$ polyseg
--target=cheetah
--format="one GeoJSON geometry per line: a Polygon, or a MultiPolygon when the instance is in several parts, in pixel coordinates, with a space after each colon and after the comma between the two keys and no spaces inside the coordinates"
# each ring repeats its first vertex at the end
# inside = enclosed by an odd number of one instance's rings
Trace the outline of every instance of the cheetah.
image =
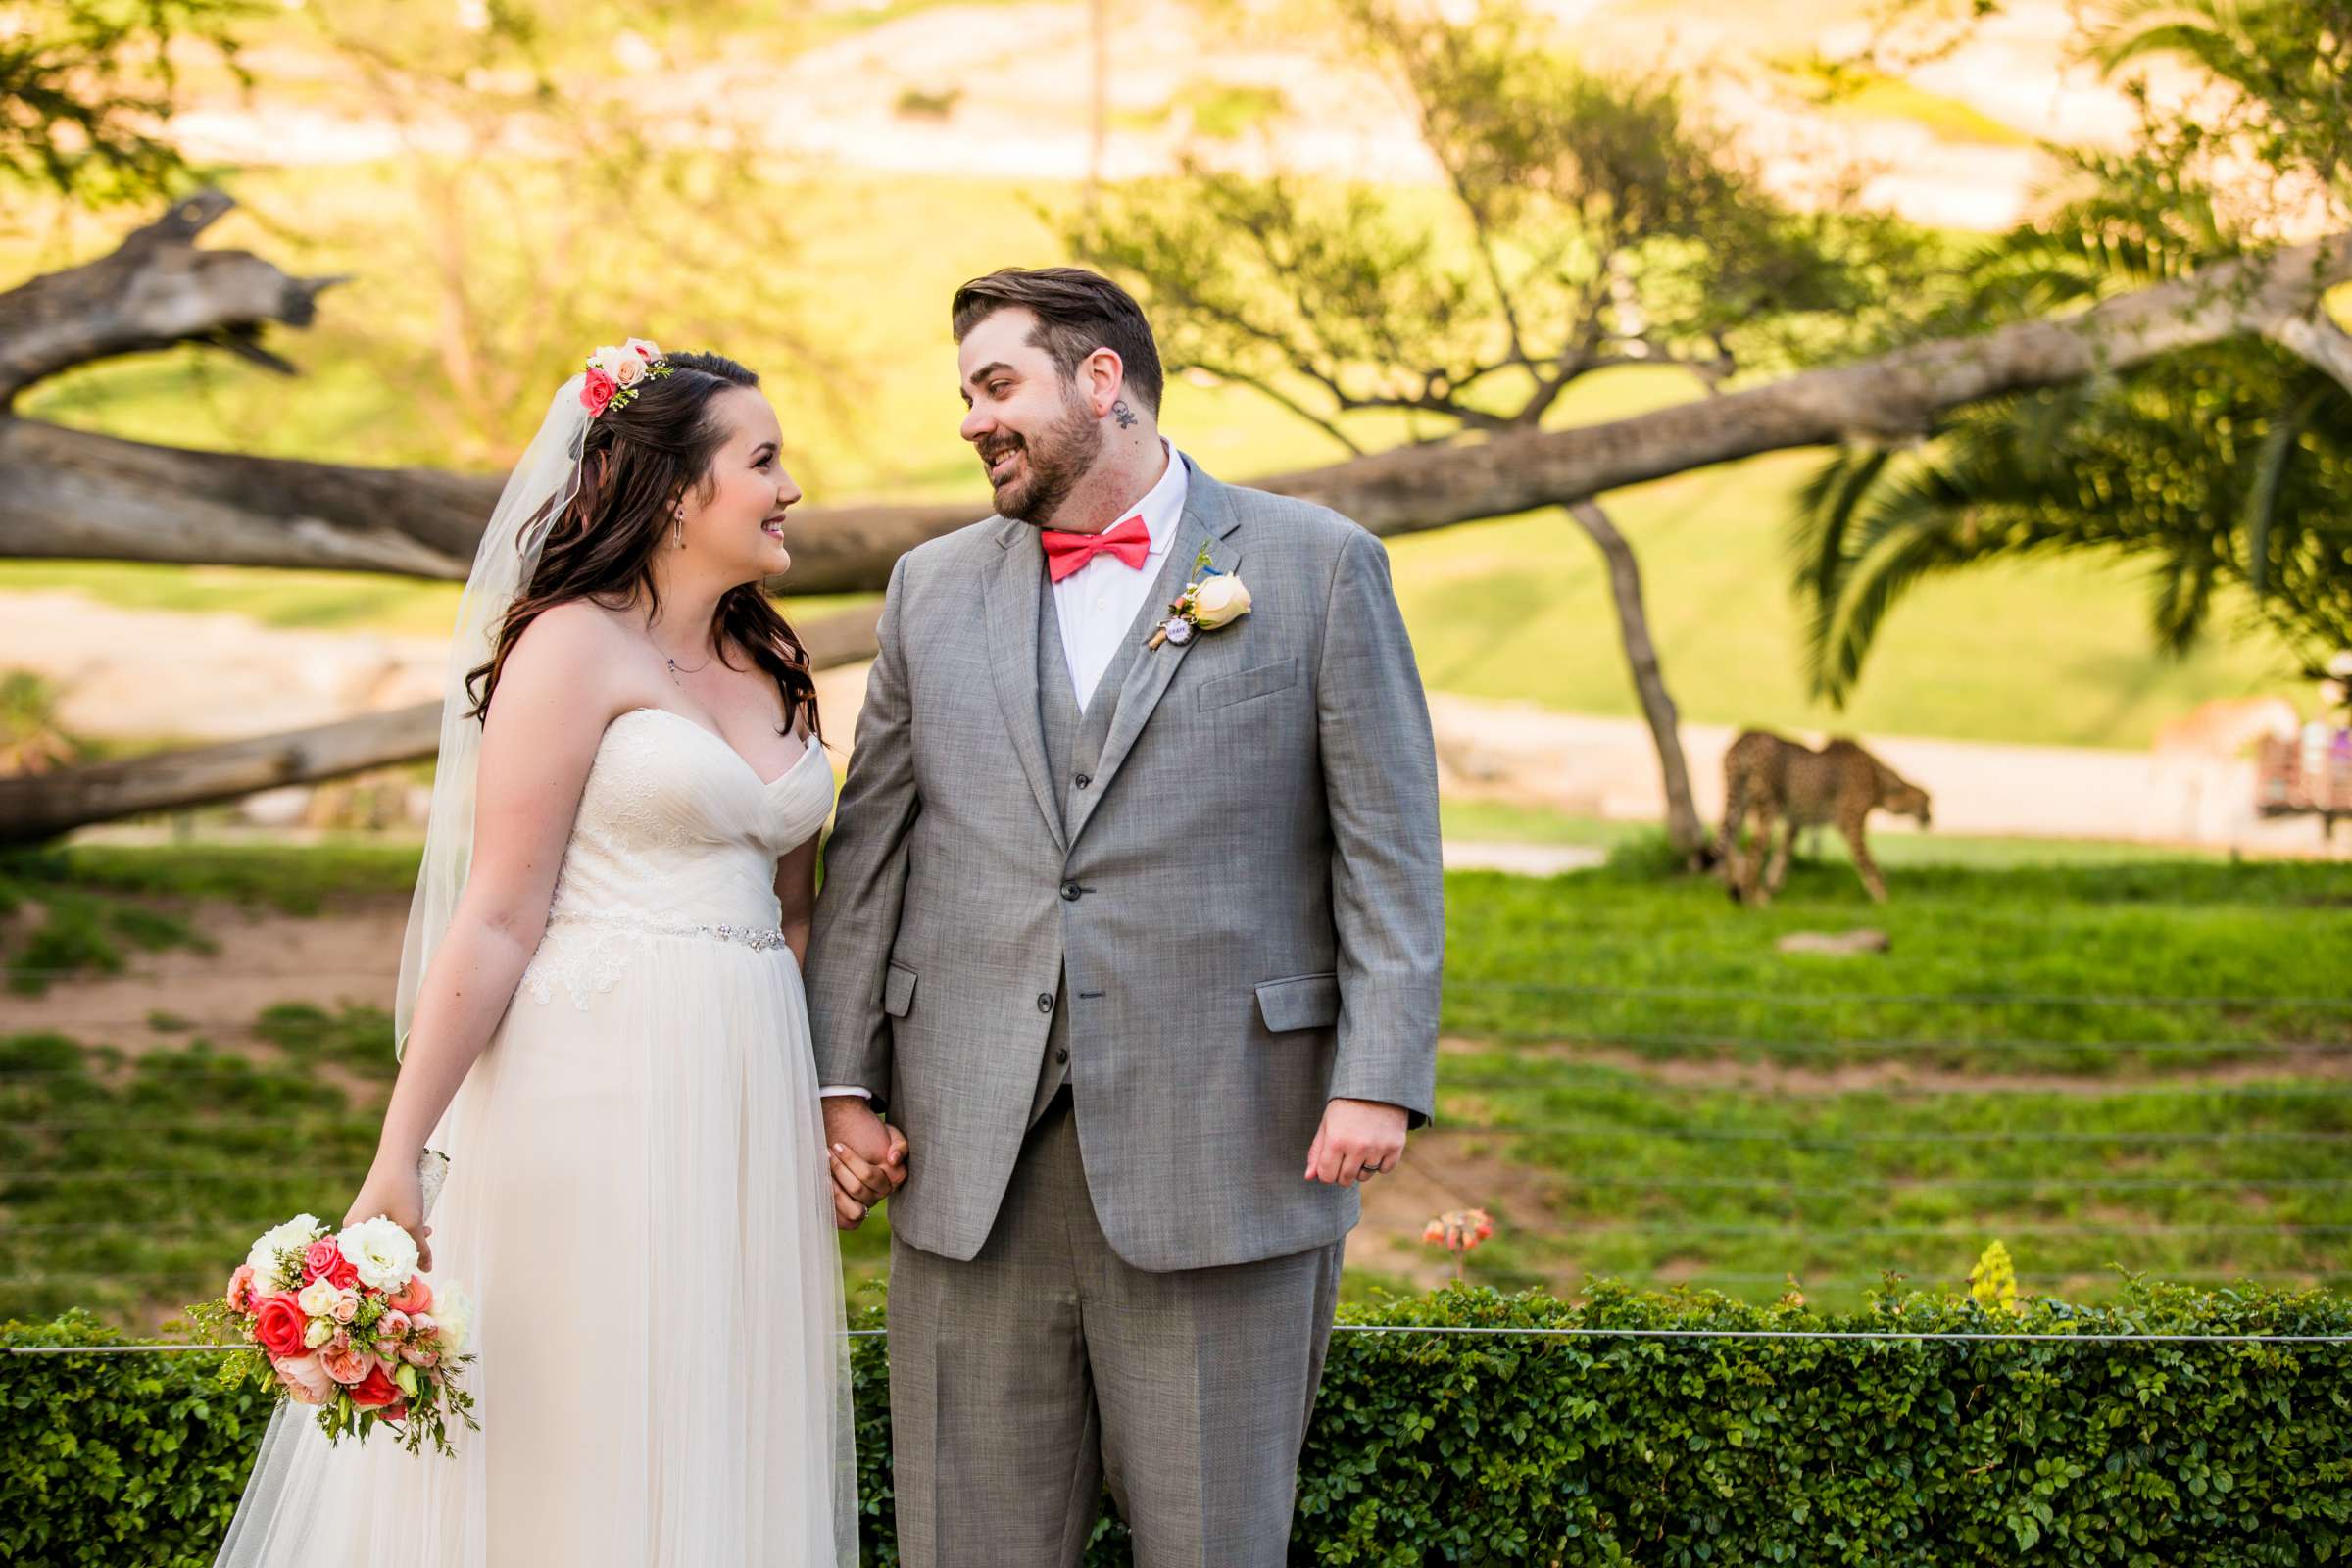
{"type": "Polygon", "coordinates": [[[1769,732],[1752,730],[1740,734],[1725,756],[1726,816],[1709,858],[1721,865],[1735,901],[1765,905],[1783,884],[1794,836],[1800,827],[1835,825],[1848,843],[1860,878],[1874,902],[1886,903],[1888,893],[1865,840],[1865,820],[1873,808],[1914,817],[1923,829],[1931,825],[1928,792],[1902,778],[1851,739],[1835,738],[1817,752],[1769,732]],[[1771,843],[1771,860],[1758,886],[1754,863],[1741,855],[1740,840],[1742,825],[1753,825],[1757,859],[1771,843]]]}

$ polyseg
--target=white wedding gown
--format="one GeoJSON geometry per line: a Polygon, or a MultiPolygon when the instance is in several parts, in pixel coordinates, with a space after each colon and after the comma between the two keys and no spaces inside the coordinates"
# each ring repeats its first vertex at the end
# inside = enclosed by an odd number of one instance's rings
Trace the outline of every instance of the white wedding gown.
{"type": "Polygon", "coordinates": [[[817,746],[767,784],[718,735],[672,711],[640,708],[611,723],[587,780],[542,942],[491,1045],[472,1068],[433,1142],[453,1162],[431,1217],[435,1279],[461,1286],[476,1302],[469,1371],[481,1431],[458,1433],[456,1457],[405,1453],[386,1437],[330,1447],[301,1406],[274,1418],[219,1561],[229,1568],[801,1568],[856,1563],[855,1489],[841,1275],[805,1000],[795,958],[776,935],[775,860],[815,833],[831,807],[833,774],[817,746]]]}

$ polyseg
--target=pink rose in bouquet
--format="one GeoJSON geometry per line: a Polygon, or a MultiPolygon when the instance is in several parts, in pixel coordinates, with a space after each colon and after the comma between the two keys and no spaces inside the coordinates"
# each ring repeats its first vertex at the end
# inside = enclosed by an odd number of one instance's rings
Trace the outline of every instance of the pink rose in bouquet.
{"type": "Polygon", "coordinates": [[[322,1367],[316,1353],[296,1357],[279,1359],[271,1363],[279,1385],[295,1402],[315,1407],[327,1403],[335,1386],[322,1367]]]}
{"type": "Polygon", "coordinates": [[[262,1299],[254,1315],[253,1334],[265,1350],[273,1357],[294,1357],[304,1353],[303,1339],[309,1322],[291,1293],[279,1293],[262,1299]]]}
{"type": "Polygon", "coordinates": [[[400,1389],[381,1363],[370,1358],[366,1376],[349,1390],[352,1404],[362,1409],[376,1409],[400,1403],[402,1396],[400,1389]]]}
{"type": "Polygon", "coordinates": [[[401,1291],[387,1295],[386,1301],[388,1307],[404,1312],[412,1317],[429,1311],[433,1303],[433,1292],[422,1274],[412,1275],[408,1284],[401,1291]]]}
{"type": "Polygon", "coordinates": [[[358,1277],[356,1266],[343,1255],[334,1240],[323,1238],[311,1244],[306,1251],[303,1278],[305,1285],[322,1277],[337,1289],[347,1289],[354,1285],[358,1277]]]}
{"type": "Polygon", "coordinates": [[[231,1276],[223,1297],[226,1306],[232,1311],[244,1313],[253,1310],[255,1272],[251,1264],[240,1264],[231,1276]]]}
{"type": "Polygon", "coordinates": [[[362,1383],[375,1364],[374,1356],[350,1345],[339,1347],[329,1345],[318,1352],[320,1365],[328,1377],[347,1388],[362,1383]]]}

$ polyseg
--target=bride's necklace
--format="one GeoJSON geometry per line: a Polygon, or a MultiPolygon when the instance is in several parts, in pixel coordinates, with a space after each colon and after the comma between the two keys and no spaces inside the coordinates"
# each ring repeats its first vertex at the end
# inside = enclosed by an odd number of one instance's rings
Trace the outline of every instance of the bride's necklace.
{"type": "Polygon", "coordinates": [[[708,668],[716,655],[715,647],[699,665],[681,665],[675,658],[664,655],[664,662],[673,684],[683,689],[680,675],[697,674],[708,668]]]}

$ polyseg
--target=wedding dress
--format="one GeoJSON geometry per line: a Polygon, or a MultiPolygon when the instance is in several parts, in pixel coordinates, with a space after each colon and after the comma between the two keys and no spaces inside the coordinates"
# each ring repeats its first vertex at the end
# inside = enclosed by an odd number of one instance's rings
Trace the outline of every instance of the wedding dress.
{"type": "Polygon", "coordinates": [[[766,782],[717,733],[666,709],[636,709],[612,721],[587,779],[541,943],[492,1042],[470,1071],[432,1142],[452,1162],[432,1216],[433,1279],[462,1287],[475,1303],[467,1373],[481,1431],[456,1433],[456,1457],[405,1453],[385,1437],[329,1446],[307,1408],[288,1406],[273,1419],[219,1562],[225,1568],[812,1568],[856,1563],[855,1489],[841,1275],[804,993],[794,956],[777,934],[776,858],[816,832],[832,803],[833,774],[817,745],[766,782]]]}

